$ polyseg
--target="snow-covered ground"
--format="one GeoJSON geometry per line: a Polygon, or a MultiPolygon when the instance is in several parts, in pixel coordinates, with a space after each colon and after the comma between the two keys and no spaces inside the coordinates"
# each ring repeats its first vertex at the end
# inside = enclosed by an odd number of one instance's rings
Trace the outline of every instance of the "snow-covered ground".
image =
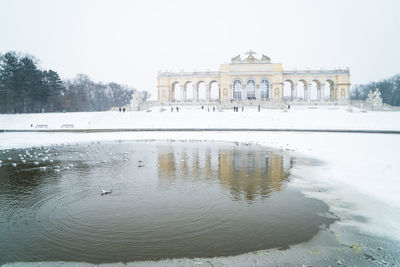
{"type": "Polygon", "coordinates": [[[400,130],[400,112],[365,112],[353,107],[351,113],[346,106],[320,106],[316,107],[306,106],[294,106],[286,112],[279,109],[266,109],[258,112],[256,107],[251,108],[246,107],[244,111],[235,112],[228,110],[213,112],[212,106],[208,112],[208,106],[203,110],[198,106],[192,107],[181,107],[178,112],[171,112],[169,107],[165,107],[166,111],[160,112],[161,107],[153,107],[150,112],[143,111],[139,112],[118,112],[56,113],[34,114],[0,115],[0,129],[35,129],[36,125],[47,125],[48,129],[61,129],[63,125],[72,125],[76,129],[136,128],[259,128],[300,129],[356,129],[400,130]]]}
{"type": "MultiPolygon", "coordinates": [[[[320,133],[274,132],[119,132],[97,133],[28,133],[0,133],[0,149],[60,143],[70,143],[103,140],[140,140],[144,139],[207,140],[250,142],[293,154],[298,160],[291,172],[292,179],[289,185],[300,189],[309,196],[323,200],[330,206],[330,210],[341,218],[333,227],[338,231],[344,227],[355,228],[362,235],[378,236],[392,240],[398,245],[400,241],[400,135],[392,134],[320,133]]],[[[400,130],[400,112],[371,112],[363,113],[356,109],[349,113],[344,106],[334,110],[321,107],[314,109],[301,107],[290,109],[287,113],[280,110],[264,110],[259,113],[256,109],[235,113],[230,111],[218,112],[196,109],[181,109],[179,113],[167,111],[159,112],[159,108],[153,108],[153,112],[132,112],[122,113],[116,112],[49,114],[0,115],[0,129],[29,129],[31,124],[47,124],[51,128],[58,129],[61,124],[74,124],[76,128],[88,128],[89,122],[91,128],[166,128],[183,127],[204,128],[208,127],[223,128],[292,128],[325,129],[349,129],[400,130]]],[[[246,255],[247,259],[258,260],[266,259],[246,255]]],[[[353,241],[338,237],[344,243],[353,241]]],[[[238,263],[245,258],[233,258],[238,263]]],[[[193,260],[187,264],[196,264],[193,260]]],[[[180,263],[172,261],[172,265],[180,263]]]]}

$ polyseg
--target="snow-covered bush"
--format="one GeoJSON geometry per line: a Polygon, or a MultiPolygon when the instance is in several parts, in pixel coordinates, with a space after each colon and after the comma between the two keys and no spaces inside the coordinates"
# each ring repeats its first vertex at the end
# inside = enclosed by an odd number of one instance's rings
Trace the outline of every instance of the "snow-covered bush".
{"type": "Polygon", "coordinates": [[[372,90],[369,91],[368,96],[366,100],[366,106],[371,110],[379,110],[382,108],[383,104],[381,94],[378,88],[377,87],[373,93],[372,90]]]}

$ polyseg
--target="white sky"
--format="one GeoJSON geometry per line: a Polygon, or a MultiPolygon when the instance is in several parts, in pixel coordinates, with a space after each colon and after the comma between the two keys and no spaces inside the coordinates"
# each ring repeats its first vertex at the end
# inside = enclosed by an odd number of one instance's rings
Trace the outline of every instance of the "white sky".
{"type": "Polygon", "coordinates": [[[174,1],[170,0],[160,1],[145,0],[141,1],[59,0],[0,0],[0,53],[13,50],[31,54],[38,58],[42,68],[55,70],[64,78],[72,78],[78,73],[88,74],[93,81],[114,82],[131,85],[139,90],[149,90],[156,97],[156,79],[158,70],[217,70],[220,64],[229,61],[232,57],[252,49],[260,54],[266,54],[275,62],[283,63],[285,68],[320,68],[349,67],[352,75],[352,84],[363,83],[389,77],[400,72],[400,1],[333,0],[316,1],[268,1],[234,0],[220,1],[174,1]]]}

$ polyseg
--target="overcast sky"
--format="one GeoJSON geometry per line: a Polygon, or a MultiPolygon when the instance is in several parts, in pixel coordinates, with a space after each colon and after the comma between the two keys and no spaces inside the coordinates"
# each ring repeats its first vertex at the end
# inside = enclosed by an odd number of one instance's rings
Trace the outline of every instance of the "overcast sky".
{"type": "Polygon", "coordinates": [[[113,81],[132,86],[140,90],[148,90],[156,97],[156,79],[158,70],[217,70],[220,64],[229,61],[235,55],[242,54],[250,49],[269,56],[273,62],[283,63],[284,68],[321,68],[349,67],[352,75],[352,84],[363,83],[389,77],[400,72],[400,1],[365,1],[338,0],[330,1],[276,1],[247,1],[206,1],[154,1],[150,0],[134,1],[35,0],[0,0],[0,54],[12,50],[31,54],[38,58],[42,68],[55,70],[64,78],[72,78],[78,73],[87,74],[92,80],[107,82],[113,81]]]}

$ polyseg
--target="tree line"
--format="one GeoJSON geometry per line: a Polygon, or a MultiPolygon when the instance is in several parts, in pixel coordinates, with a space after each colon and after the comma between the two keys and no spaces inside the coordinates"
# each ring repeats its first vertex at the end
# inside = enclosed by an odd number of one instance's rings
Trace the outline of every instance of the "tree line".
{"type": "Polygon", "coordinates": [[[400,106],[400,74],[397,74],[389,79],[385,79],[377,82],[371,82],[367,84],[360,85],[356,85],[352,88],[351,95],[351,99],[356,100],[366,100],[370,91],[374,92],[377,87],[381,94],[382,99],[384,103],[394,106],[400,106]]]}
{"type": "MultiPolygon", "coordinates": [[[[77,111],[104,111],[109,110],[113,107],[123,106],[129,103],[133,94],[136,93],[136,89],[113,82],[108,83],[94,82],[87,75],[79,74],[73,79],[62,80],[56,71],[52,70],[41,70],[37,61],[33,56],[20,54],[15,52],[8,52],[0,56],[0,113],[23,113],[77,111]]],[[[151,96],[146,90],[139,93],[144,101],[151,96]]]]}

